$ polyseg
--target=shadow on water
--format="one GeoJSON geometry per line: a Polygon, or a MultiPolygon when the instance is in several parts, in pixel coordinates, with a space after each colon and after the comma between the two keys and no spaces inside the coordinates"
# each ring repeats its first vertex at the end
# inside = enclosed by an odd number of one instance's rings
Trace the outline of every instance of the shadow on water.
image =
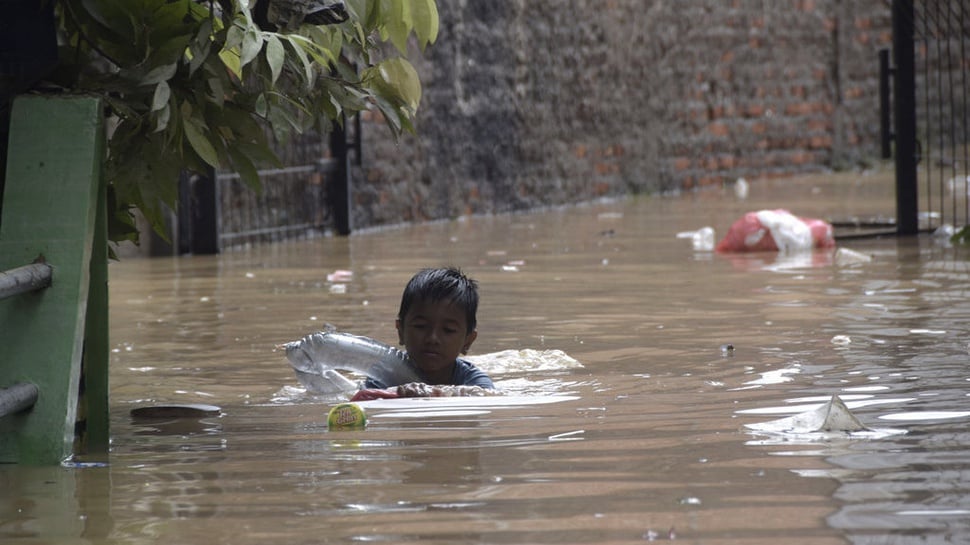
{"type": "Polygon", "coordinates": [[[672,540],[706,543],[863,543],[967,542],[970,538],[970,372],[967,368],[970,317],[970,254],[933,238],[851,240],[841,245],[873,258],[867,263],[841,265],[830,251],[798,256],[755,255],[725,256],[696,250],[676,233],[712,226],[721,234],[745,211],[786,205],[801,215],[832,218],[893,216],[892,187],[883,181],[847,176],[753,186],[747,201],[720,194],[618,201],[519,215],[471,218],[370,233],[238,249],[219,256],[125,261],[111,265],[111,337],[112,453],[108,467],[0,468],[0,537],[6,543],[344,543],[348,542],[527,543],[631,543],[672,540]],[[476,355],[512,350],[561,350],[580,366],[495,366],[492,375],[510,396],[483,400],[416,400],[367,404],[369,427],[361,431],[328,432],[325,415],[333,400],[302,392],[277,345],[330,325],[394,344],[393,319],[405,281],[421,266],[458,264],[482,284],[476,355]],[[871,438],[839,437],[816,439],[759,433],[744,426],[803,412],[838,393],[866,427],[904,431],[871,438]],[[155,403],[201,403],[221,406],[221,415],[151,422],[132,419],[130,409],[155,403]]]}

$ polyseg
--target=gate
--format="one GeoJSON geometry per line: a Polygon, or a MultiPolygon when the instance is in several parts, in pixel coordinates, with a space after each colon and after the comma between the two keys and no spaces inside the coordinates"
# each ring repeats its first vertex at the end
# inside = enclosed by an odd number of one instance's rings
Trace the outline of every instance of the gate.
{"type": "MultiPolygon", "coordinates": [[[[957,228],[970,223],[970,130],[968,126],[970,51],[970,0],[892,0],[893,33],[893,124],[897,193],[897,231],[901,236],[943,228],[957,228]]],[[[884,156],[888,150],[886,129],[889,123],[884,122],[884,156]]],[[[886,58],[884,54],[883,73],[888,72],[886,58]]]]}
{"type": "Polygon", "coordinates": [[[284,166],[280,168],[258,170],[263,191],[257,193],[244,184],[237,173],[225,171],[210,172],[206,175],[185,173],[180,181],[180,195],[177,236],[179,254],[214,254],[226,248],[255,243],[316,236],[331,231],[347,236],[351,230],[350,206],[351,152],[355,153],[354,162],[359,165],[361,160],[361,131],[359,115],[348,122],[335,126],[329,135],[311,131],[292,137],[285,146],[278,146],[276,151],[284,166]],[[349,141],[347,128],[352,133],[349,141]]]}

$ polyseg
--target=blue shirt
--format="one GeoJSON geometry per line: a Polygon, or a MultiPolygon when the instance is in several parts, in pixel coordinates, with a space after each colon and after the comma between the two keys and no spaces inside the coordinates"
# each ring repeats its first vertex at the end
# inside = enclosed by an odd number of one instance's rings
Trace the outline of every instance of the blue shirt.
{"type": "MultiPolygon", "coordinates": [[[[450,385],[454,385],[477,386],[489,389],[493,389],[494,385],[489,376],[471,363],[465,360],[458,358],[455,362],[455,366],[452,375],[450,385]]],[[[374,388],[381,389],[399,385],[397,384],[388,385],[374,378],[368,377],[364,383],[364,387],[370,389],[374,388]]]]}

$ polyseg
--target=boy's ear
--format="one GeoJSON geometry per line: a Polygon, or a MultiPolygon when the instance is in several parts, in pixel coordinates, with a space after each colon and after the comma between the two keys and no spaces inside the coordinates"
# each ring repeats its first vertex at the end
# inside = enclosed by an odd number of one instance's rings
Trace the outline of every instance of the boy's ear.
{"type": "Polygon", "coordinates": [[[398,333],[399,341],[400,346],[405,344],[402,328],[401,320],[399,319],[395,319],[395,327],[398,333]]]}
{"type": "Polygon", "coordinates": [[[467,354],[471,346],[477,337],[477,330],[474,330],[466,335],[465,342],[462,349],[462,354],[467,354]]]}

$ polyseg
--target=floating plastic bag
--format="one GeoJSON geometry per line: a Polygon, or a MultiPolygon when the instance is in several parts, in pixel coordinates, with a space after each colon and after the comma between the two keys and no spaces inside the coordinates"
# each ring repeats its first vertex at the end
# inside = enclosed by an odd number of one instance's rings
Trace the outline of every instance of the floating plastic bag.
{"type": "Polygon", "coordinates": [[[726,235],[715,247],[716,252],[751,252],[766,251],[791,252],[807,250],[815,248],[831,248],[835,246],[833,230],[830,224],[820,219],[800,218],[783,209],[749,212],[733,224],[726,235]]]}
{"type": "Polygon", "coordinates": [[[706,226],[696,231],[687,231],[678,233],[676,238],[687,239],[691,239],[694,251],[710,251],[714,250],[715,245],[714,241],[715,237],[715,232],[712,227],[706,226]]]}

